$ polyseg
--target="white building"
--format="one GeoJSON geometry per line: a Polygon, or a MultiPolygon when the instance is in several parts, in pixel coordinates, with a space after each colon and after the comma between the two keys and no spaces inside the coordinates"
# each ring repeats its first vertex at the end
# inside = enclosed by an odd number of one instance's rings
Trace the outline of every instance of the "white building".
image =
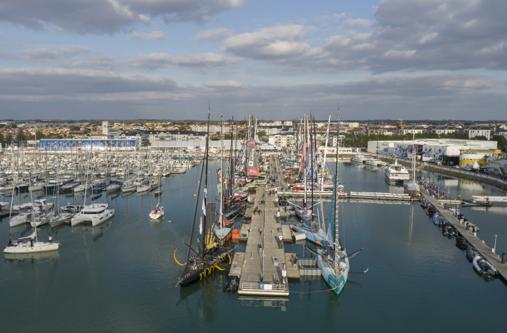
{"type": "Polygon", "coordinates": [[[404,128],[399,130],[400,134],[404,135],[409,134],[421,134],[425,133],[425,129],[423,128],[404,128]]]}
{"type": "Polygon", "coordinates": [[[467,129],[468,137],[470,139],[477,137],[484,137],[488,140],[492,139],[491,138],[491,132],[493,132],[489,129],[485,129],[477,128],[475,129],[467,129]]]}
{"type": "Polygon", "coordinates": [[[109,122],[107,121],[102,121],[102,134],[103,136],[108,137],[109,135],[109,122]]]}
{"type": "Polygon", "coordinates": [[[367,151],[370,153],[375,153],[388,156],[393,156],[401,158],[406,158],[410,156],[412,151],[412,146],[415,144],[417,152],[421,160],[431,162],[440,162],[453,161],[448,164],[458,164],[460,156],[464,151],[477,150],[497,150],[497,141],[475,140],[451,139],[417,139],[413,141],[409,140],[369,141],[367,151]]]}
{"type": "Polygon", "coordinates": [[[453,134],[457,132],[457,129],[453,128],[436,128],[432,130],[434,131],[433,132],[438,135],[446,135],[453,134]]]}
{"type": "Polygon", "coordinates": [[[276,135],[270,135],[268,139],[268,144],[272,145],[278,149],[284,149],[290,146],[294,146],[296,143],[296,139],[295,135],[291,134],[278,134],[276,135]]]}
{"type": "MultiPolygon", "coordinates": [[[[198,123],[194,124],[191,124],[190,127],[191,131],[199,133],[206,133],[207,131],[207,123],[198,123]]],[[[211,134],[220,133],[221,129],[221,125],[214,124],[210,124],[209,129],[209,130],[211,134]]],[[[227,127],[228,128],[226,124],[224,124],[224,133],[228,131],[227,127]]]]}

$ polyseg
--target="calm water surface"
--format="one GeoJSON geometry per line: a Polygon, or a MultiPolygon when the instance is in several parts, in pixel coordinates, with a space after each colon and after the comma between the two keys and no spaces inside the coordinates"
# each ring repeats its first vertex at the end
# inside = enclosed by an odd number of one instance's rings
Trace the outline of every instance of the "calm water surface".
{"type": "MultiPolygon", "coordinates": [[[[507,309],[507,287],[499,280],[484,282],[474,271],[462,252],[435,227],[417,204],[394,204],[342,203],[341,208],[344,240],[349,252],[361,248],[365,251],[351,261],[351,273],[349,283],[340,297],[324,290],[327,286],[319,279],[291,283],[289,301],[240,299],[237,295],[222,292],[223,276],[218,274],[198,285],[181,290],[175,287],[179,269],[170,257],[175,247],[183,259],[184,244],[190,229],[199,168],[194,168],[189,173],[164,179],[163,204],[166,208],[166,219],[159,224],[152,224],[146,216],[156,201],[152,194],[111,197],[104,195],[101,200],[107,200],[117,211],[113,220],[98,228],[64,227],[52,233],[62,245],[57,255],[31,260],[13,261],[0,257],[0,311],[2,332],[48,331],[53,332],[196,332],[222,332],[226,330],[249,332],[291,331],[368,332],[505,332],[505,316],[507,309]],[[368,267],[368,274],[360,273],[368,267]]],[[[498,252],[507,251],[507,208],[493,208],[486,210],[467,208],[462,211],[470,220],[479,225],[482,238],[492,245],[494,235],[498,234],[498,252]]],[[[382,172],[342,164],[342,181],[347,190],[366,191],[401,191],[384,183],[382,172]]],[[[452,195],[459,193],[464,197],[485,193],[503,194],[496,189],[476,183],[430,175],[452,195]]],[[[5,244],[11,235],[16,236],[24,231],[24,226],[11,232],[5,218],[0,224],[0,244],[5,244]]],[[[287,250],[309,255],[302,245],[288,245],[287,250]]],[[[44,239],[49,229],[43,228],[41,232],[44,239]]],[[[64,197],[60,201],[73,201],[64,197]]]]}

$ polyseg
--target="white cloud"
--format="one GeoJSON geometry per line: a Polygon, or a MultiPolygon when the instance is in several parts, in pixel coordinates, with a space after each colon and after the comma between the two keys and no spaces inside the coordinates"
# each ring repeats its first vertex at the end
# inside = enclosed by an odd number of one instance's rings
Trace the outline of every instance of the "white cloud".
{"type": "Polygon", "coordinates": [[[434,40],[438,37],[439,33],[437,32],[430,32],[432,33],[427,33],[422,35],[419,39],[419,44],[426,44],[434,40]]]}
{"type": "Polygon", "coordinates": [[[240,81],[234,80],[220,80],[216,81],[210,81],[205,84],[207,87],[212,88],[238,88],[242,87],[242,83],[240,81]]]}
{"type": "Polygon", "coordinates": [[[161,40],[165,38],[165,36],[164,32],[160,31],[144,32],[134,31],[129,34],[131,38],[141,40],[161,40]]]}
{"type": "Polygon", "coordinates": [[[264,28],[254,32],[243,33],[234,35],[228,38],[224,42],[224,46],[226,50],[246,58],[275,60],[280,59],[296,59],[306,57],[312,57],[319,53],[319,50],[312,48],[305,39],[306,30],[305,26],[296,24],[290,25],[281,25],[264,28]]]}
{"type": "Polygon", "coordinates": [[[131,66],[149,69],[154,69],[170,65],[175,65],[193,67],[209,67],[220,66],[233,63],[239,60],[236,58],[227,56],[223,54],[215,53],[206,53],[186,55],[173,55],[163,52],[159,52],[155,53],[151,53],[142,55],[130,61],[131,66]]]}
{"type": "Polygon", "coordinates": [[[62,58],[66,58],[78,56],[92,52],[88,48],[78,47],[46,47],[44,48],[38,48],[28,49],[21,52],[21,57],[26,59],[38,61],[43,60],[50,60],[62,58]]]}
{"type": "Polygon", "coordinates": [[[349,18],[344,20],[343,24],[345,27],[356,28],[354,27],[366,28],[371,26],[372,24],[373,23],[369,20],[360,18],[349,18]]]}
{"type": "Polygon", "coordinates": [[[387,58],[396,59],[405,58],[409,58],[415,55],[417,51],[415,50],[389,50],[385,52],[384,55],[387,58]]]}

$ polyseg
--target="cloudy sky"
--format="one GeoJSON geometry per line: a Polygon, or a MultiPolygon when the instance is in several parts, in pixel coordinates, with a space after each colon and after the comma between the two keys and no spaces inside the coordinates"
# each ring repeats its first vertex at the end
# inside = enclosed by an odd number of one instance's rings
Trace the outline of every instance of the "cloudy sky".
{"type": "Polygon", "coordinates": [[[322,119],[340,107],[339,116],[344,119],[507,119],[507,0],[318,0],[310,1],[276,0],[18,0],[0,2],[0,119],[94,119],[142,118],[203,119],[209,103],[214,112],[242,119],[250,112],[264,119],[298,118],[304,113],[311,113],[322,119]]]}

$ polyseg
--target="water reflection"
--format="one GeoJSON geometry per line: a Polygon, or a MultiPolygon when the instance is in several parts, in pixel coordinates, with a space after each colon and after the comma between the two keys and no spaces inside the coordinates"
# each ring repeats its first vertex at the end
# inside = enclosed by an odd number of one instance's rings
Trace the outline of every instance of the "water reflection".
{"type": "Polygon", "coordinates": [[[113,222],[113,220],[109,220],[97,226],[93,226],[85,224],[80,224],[76,226],[71,227],[70,229],[72,233],[90,233],[94,242],[99,240],[99,239],[103,237],[104,233],[110,228],[113,222]]]}
{"type": "Polygon", "coordinates": [[[239,301],[242,306],[251,307],[255,307],[276,308],[284,312],[287,311],[288,299],[281,298],[277,298],[257,297],[259,298],[251,297],[239,296],[239,301]]]}
{"type": "Polygon", "coordinates": [[[59,257],[59,252],[57,251],[49,251],[51,252],[31,253],[23,253],[13,254],[5,253],[4,256],[7,261],[15,261],[19,260],[30,261],[37,261],[45,259],[52,260],[58,259],[59,257]]]}

